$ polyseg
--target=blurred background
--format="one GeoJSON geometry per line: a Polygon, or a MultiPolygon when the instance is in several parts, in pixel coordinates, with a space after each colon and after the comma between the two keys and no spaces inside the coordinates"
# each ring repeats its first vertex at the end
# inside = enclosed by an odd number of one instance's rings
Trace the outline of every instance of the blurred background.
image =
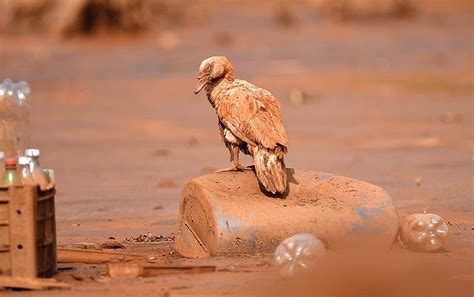
{"type": "MultiPolygon", "coordinates": [[[[308,168],[362,179],[383,186],[394,199],[401,213],[426,210],[435,211],[463,227],[471,225],[472,202],[473,2],[469,0],[327,0],[301,1],[67,0],[0,0],[0,79],[26,80],[32,85],[32,144],[42,150],[43,167],[55,169],[58,182],[57,209],[59,244],[101,238],[112,235],[122,238],[146,231],[173,233],[181,188],[190,178],[228,166],[228,153],[219,136],[216,115],[204,95],[194,96],[198,66],[202,60],[212,55],[226,55],[234,65],[237,76],[269,90],[282,102],[283,119],[291,142],[286,164],[290,167],[308,168]]],[[[451,243],[463,246],[462,236],[451,243]]],[[[249,164],[251,160],[244,157],[243,164],[249,164]]]]}

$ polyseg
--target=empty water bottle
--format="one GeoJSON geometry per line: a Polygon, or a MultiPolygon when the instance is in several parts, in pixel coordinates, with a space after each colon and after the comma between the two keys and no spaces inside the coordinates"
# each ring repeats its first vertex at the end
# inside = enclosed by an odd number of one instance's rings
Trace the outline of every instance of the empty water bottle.
{"type": "Polygon", "coordinates": [[[400,230],[400,238],[404,245],[409,248],[418,251],[429,252],[438,250],[442,248],[447,238],[448,231],[448,227],[443,218],[435,214],[427,213],[421,214],[413,214],[406,217],[401,221],[400,230]]]}
{"type": "Polygon", "coordinates": [[[5,167],[4,163],[5,155],[3,151],[0,151],[0,176],[4,177],[3,176],[5,170],[5,167]]]}
{"type": "Polygon", "coordinates": [[[19,170],[21,179],[23,184],[30,185],[35,185],[36,183],[34,180],[32,175],[30,169],[31,158],[23,156],[18,159],[19,170]]]}
{"type": "Polygon", "coordinates": [[[31,91],[29,85],[25,82],[14,83],[9,79],[5,79],[0,85],[0,151],[3,151],[8,158],[20,156],[24,150],[28,147],[30,127],[30,105],[27,99],[31,91]]]}
{"type": "Polygon", "coordinates": [[[38,149],[31,148],[26,150],[25,151],[25,155],[30,158],[31,162],[30,163],[30,170],[32,177],[36,184],[38,184],[42,190],[47,188],[49,184],[49,182],[48,178],[40,166],[39,161],[40,154],[40,150],[38,149]]]}
{"type": "Polygon", "coordinates": [[[21,184],[21,180],[19,177],[17,170],[17,160],[14,158],[10,158],[5,160],[5,173],[3,174],[2,181],[1,185],[4,187],[8,187],[13,185],[17,185],[21,184]]]}
{"type": "Polygon", "coordinates": [[[274,257],[276,265],[282,275],[287,277],[308,270],[316,265],[318,258],[326,254],[326,251],[323,243],[314,235],[307,233],[300,233],[285,239],[280,244],[275,251],[274,257]]]}

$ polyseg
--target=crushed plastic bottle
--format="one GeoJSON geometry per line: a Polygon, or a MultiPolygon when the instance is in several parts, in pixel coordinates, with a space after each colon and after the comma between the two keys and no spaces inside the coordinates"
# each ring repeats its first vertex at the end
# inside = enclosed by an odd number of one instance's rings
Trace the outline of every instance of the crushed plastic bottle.
{"type": "Polygon", "coordinates": [[[40,166],[39,161],[40,154],[40,150],[38,149],[31,148],[25,150],[25,154],[30,160],[30,167],[29,169],[31,173],[31,175],[35,183],[39,185],[41,189],[46,190],[49,184],[49,180],[47,176],[40,166]]]}
{"type": "Polygon", "coordinates": [[[447,238],[448,232],[448,227],[443,218],[438,215],[429,213],[425,213],[421,214],[410,214],[401,221],[400,230],[400,239],[406,247],[418,251],[429,252],[438,250],[442,248],[447,238]]]}
{"type": "Polygon", "coordinates": [[[9,79],[5,79],[0,85],[0,151],[4,151],[6,158],[19,157],[28,146],[29,142],[30,124],[30,109],[31,109],[28,98],[31,92],[29,85],[26,82],[22,81],[15,84],[9,79]]]}
{"type": "Polygon", "coordinates": [[[307,233],[300,233],[285,239],[280,244],[275,251],[274,258],[276,265],[282,276],[289,277],[307,270],[315,266],[317,262],[318,258],[326,254],[326,250],[324,244],[314,235],[307,233]]]}
{"type": "Polygon", "coordinates": [[[5,173],[4,173],[2,178],[1,185],[3,187],[8,187],[13,185],[17,185],[21,184],[21,180],[19,177],[17,170],[17,160],[14,158],[10,158],[5,160],[5,173]]]}

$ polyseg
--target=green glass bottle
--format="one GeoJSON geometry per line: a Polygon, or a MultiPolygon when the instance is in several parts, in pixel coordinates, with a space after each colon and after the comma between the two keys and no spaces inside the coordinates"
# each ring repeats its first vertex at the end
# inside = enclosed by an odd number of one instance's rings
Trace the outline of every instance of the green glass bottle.
{"type": "Polygon", "coordinates": [[[3,175],[2,182],[2,186],[6,187],[19,184],[21,180],[20,180],[17,169],[17,162],[16,158],[10,158],[5,160],[5,171],[3,175]]]}

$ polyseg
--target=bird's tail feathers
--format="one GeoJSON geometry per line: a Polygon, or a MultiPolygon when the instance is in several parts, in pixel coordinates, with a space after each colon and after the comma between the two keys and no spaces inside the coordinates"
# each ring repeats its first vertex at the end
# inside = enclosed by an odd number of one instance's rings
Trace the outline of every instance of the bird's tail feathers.
{"type": "Polygon", "coordinates": [[[261,147],[255,147],[253,150],[253,156],[256,174],[259,181],[267,191],[274,194],[279,193],[285,193],[287,188],[287,178],[284,161],[284,153],[283,149],[278,147],[274,150],[261,147]]]}

